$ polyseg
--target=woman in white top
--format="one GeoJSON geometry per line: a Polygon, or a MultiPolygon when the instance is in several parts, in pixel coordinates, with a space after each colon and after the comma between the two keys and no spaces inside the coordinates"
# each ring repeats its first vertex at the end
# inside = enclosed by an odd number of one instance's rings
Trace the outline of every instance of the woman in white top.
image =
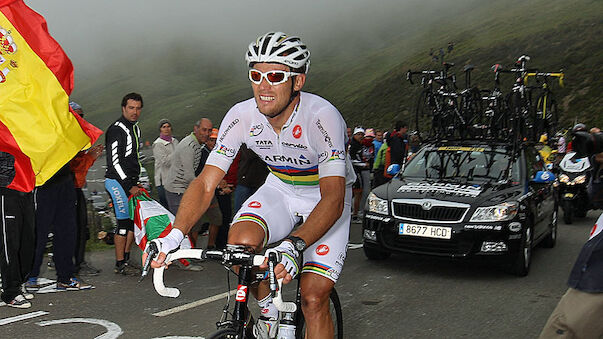
{"type": "Polygon", "coordinates": [[[155,184],[159,197],[160,204],[167,208],[168,208],[168,204],[166,198],[163,184],[167,176],[171,166],[172,158],[175,148],[178,143],[178,140],[172,136],[172,127],[171,122],[167,119],[161,119],[159,122],[159,126],[160,136],[153,142],[154,170],[155,168],[154,176],[155,184]]]}

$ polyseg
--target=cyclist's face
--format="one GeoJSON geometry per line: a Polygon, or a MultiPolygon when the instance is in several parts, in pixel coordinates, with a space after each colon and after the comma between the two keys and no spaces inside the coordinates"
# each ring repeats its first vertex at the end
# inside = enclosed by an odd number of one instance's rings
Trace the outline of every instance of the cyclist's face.
{"type": "Polygon", "coordinates": [[[137,121],[139,118],[141,113],[142,107],[142,102],[131,99],[128,99],[125,107],[122,107],[122,113],[124,117],[124,118],[133,123],[137,121]]]}
{"type": "MultiPolygon", "coordinates": [[[[274,117],[283,111],[288,105],[291,94],[293,90],[299,91],[303,86],[305,79],[305,73],[294,77],[290,77],[286,82],[278,85],[270,85],[263,77],[260,84],[258,85],[252,82],[251,84],[254,94],[255,101],[260,112],[270,118],[274,117]]],[[[289,67],[281,64],[267,63],[257,63],[252,67],[262,72],[266,72],[274,70],[290,71],[289,67]]]]}

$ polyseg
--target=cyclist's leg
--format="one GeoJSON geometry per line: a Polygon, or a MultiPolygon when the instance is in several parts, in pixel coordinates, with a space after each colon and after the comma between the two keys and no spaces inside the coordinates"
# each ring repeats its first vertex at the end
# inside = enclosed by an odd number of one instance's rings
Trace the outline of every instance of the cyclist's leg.
{"type": "Polygon", "coordinates": [[[323,237],[307,248],[304,252],[304,265],[302,271],[301,284],[302,310],[305,318],[307,331],[306,336],[312,338],[320,337],[333,338],[333,324],[329,300],[330,293],[342,270],[346,256],[349,237],[351,188],[347,187],[343,212],[340,217],[323,237]]]}
{"type": "Polygon", "coordinates": [[[330,301],[329,297],[335,283],[333,280],[320,275],[309,273],[302,274],[300,286],[302,299],[302,309],[306,325],[306,329],[305,338],[333,338],[334,332],[332,317],[330,313],[330,301]]]}

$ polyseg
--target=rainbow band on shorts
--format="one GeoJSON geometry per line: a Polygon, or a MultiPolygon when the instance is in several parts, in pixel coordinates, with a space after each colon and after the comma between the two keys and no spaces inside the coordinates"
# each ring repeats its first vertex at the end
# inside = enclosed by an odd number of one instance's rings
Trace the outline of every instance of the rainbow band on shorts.
{"type": "Polygon", "coordinates": [[[266,221],[260,216],[256,214],[252,213],[242,213],[236,220],[235,222],[244,221],[250,221],[255,223],[262,227],[265,233],[265,235],[263,245],[264,247],[267,243],[269,238],[269,229],[268,229],[266,221]]]}
{"type": "Polygon", "coordinates": [[[329,270],[331,270],[331,267],[325,265],[317,262],[311,261],[305,263],[303,269],[302,268],[302,273],[309,272],[317,273],[322,275],[325,276],[330,276],[329,270]]]}

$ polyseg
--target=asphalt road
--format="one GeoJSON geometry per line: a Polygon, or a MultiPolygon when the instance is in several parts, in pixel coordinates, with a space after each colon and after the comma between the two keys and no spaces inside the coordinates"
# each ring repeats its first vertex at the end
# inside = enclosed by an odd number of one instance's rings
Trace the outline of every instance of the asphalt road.
{"type": "MultiPolygon", "coordinates": [[[[514,277],[487,263],[474,263],[394,254],[389,260],[377,262],[367,260],[361,248],[349,250],[345,266],[337,287],[343,306],[345,338],[536,338],[547,318],[567,288],[565,283],[573,263],[599,213],[591,211],[588,216],[572,225],[560,224],[558,244],[554,249],[537,248],[534,252],[533,263],[529,276],[522,278],[514,277]]],[[[161,297],[155,293],[150,278],[138,284],[136,278],[115,275],[112,271],[114,255],[111,250],[89,253],[89,261],[104,270],[99,276],[86,279],[95,286],[95,290],[37,294],[31,309],[21,310],[4,307],[0,308],[0,338],[143,338],[205,337],[213,331],[225,299],[220,299],[180,312],[173,311],[176,307],[203,300],[227,291],[226,274],[223,268],[213,263],[203,263],[205,270],[200,273],[171,269],[166,272],[166,285],[178,287],[182,295],[176,299],[161,297]],[[153,315],[161,311],[174,312],[164,316],[153,315]]],[[[360,243],[360,225],[352,224],[351,243],[360,243]]],[[[54,272],[43,267],[42,277],[53,278],[54,272]]]]}

